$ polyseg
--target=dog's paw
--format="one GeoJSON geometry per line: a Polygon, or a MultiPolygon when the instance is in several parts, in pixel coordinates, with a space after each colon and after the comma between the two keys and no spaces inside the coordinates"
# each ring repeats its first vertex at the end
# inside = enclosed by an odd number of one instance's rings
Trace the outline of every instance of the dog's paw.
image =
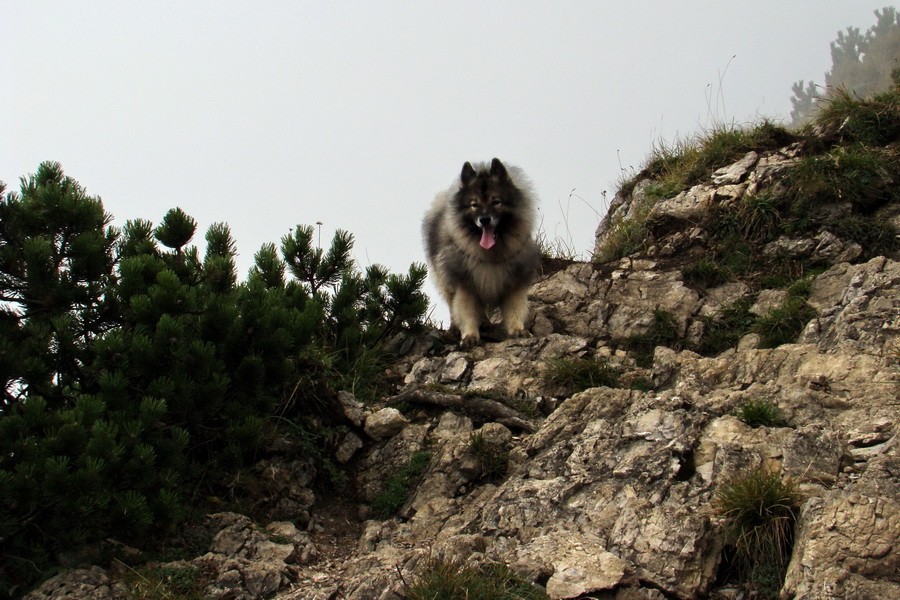
{"type": "Polygon", "coordinates": [[[459,344],[460,348],[465,350],[474,348],[480,344],[480,337],[477,335],[468,335],[462,337],[459,344]]]}
{"type": "Polygon", "coordinates": [[[531,333],[525,329],[516,329],[508,332],[507,337],[511,339],[516,339],[529,338],[533,337],[531,333]]]}

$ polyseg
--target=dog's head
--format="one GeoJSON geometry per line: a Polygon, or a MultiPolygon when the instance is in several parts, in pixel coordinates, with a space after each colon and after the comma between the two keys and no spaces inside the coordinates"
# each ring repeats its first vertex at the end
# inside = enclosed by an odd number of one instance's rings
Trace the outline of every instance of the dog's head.
{"type": "Polygon", "coordinates": [[[455,198],[457,215],[465,229],[478,237],[480,246],[488,251],[511,230],[516,219],[516,214],[524,200],[522,193],[511,179],[505,167],[498,158],[493,158],[489,168],[480,164],[477,168],[467,161],[463,166],[460,178],[460,189],[455,198]]]}

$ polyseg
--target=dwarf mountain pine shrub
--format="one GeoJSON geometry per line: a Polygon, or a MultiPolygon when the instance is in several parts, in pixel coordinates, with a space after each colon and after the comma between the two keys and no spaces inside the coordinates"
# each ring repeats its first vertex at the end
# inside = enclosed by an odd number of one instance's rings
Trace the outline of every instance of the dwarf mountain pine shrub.
{"type": "Polygon", "coordinates": [[[272,244],[262,247],[247,282],[237,283],[234,244],[227,224],[215,224],[207,231],[204,257],[191,245],[197,222],[178,208],[168,212],[158,226],[136,219],[117,230],[98,199],[90,196],[55,163],[45,163],[23,181],[20,194],[0,190],[0,539],[5,540],[0,566],[0,595],[22,593],[53,565],[55,555],[110,537],[135,545],[182,522],[194,510],[196,496],[214,495],[235,470],[253,462],[265,451],[265,440],[285,423],[318,411],[341,373],[344,378],[396,332],[421,325],[427,302],[421,290],[425,266],[411,265],[408,275],[394,275],[377,266],[358,274],[349,257],[353,236],[339,231],[326,253],[309,245],[310,228],[301,226],[283,239],[280,254],[272,244]]]}

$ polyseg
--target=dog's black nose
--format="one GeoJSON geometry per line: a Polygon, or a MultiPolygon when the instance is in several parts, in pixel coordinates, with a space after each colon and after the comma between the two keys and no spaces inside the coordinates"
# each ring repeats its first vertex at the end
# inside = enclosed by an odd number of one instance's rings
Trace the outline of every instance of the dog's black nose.
{"type": "Polygon", "coordinates": [[[483,228],[490,227],[491,223],[491,217],[489,216],[481,216],[478,218],[478,222],[479,226],[483,228]]]}

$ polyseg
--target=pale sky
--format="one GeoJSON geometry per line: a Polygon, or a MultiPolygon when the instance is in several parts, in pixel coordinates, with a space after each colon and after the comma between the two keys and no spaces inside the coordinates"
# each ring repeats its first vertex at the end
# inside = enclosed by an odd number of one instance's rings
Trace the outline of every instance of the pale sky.
{"type": "MultiPolygon", "coordinates": [[[[280,239],[296,225],[322,223],[323,246],[338,227],[356,236],[355,259],[362,268],[375,262],[404,273],[412,261],[424,262],[419,223],[434,195],[457,177],[463,162],[499,159],[523,168],[536,185],[544,234],[587,257],[595,230],[622,175],[641,167],[656,143],[695,135],[710,127],[788,117],[792,83],[802,79],[822,83],[831,63],[829,45],[848,25],[868,30],[885,1],[854,0],[602,2],[598,1],[358,2],[246,1],[0,0],[0,178],[12,190],[43,161],[55,160],[92,195],[100,196],[117,225],[138,217],[158,223],[169,209],[178,206],[198,220],[197,245],[212,222],[228,222],[237,243],[240,279],[244,278],[260,245],[280,239]]],[[[446,308],[438,307],[434,317],[446,320],[446,308]]]]}

